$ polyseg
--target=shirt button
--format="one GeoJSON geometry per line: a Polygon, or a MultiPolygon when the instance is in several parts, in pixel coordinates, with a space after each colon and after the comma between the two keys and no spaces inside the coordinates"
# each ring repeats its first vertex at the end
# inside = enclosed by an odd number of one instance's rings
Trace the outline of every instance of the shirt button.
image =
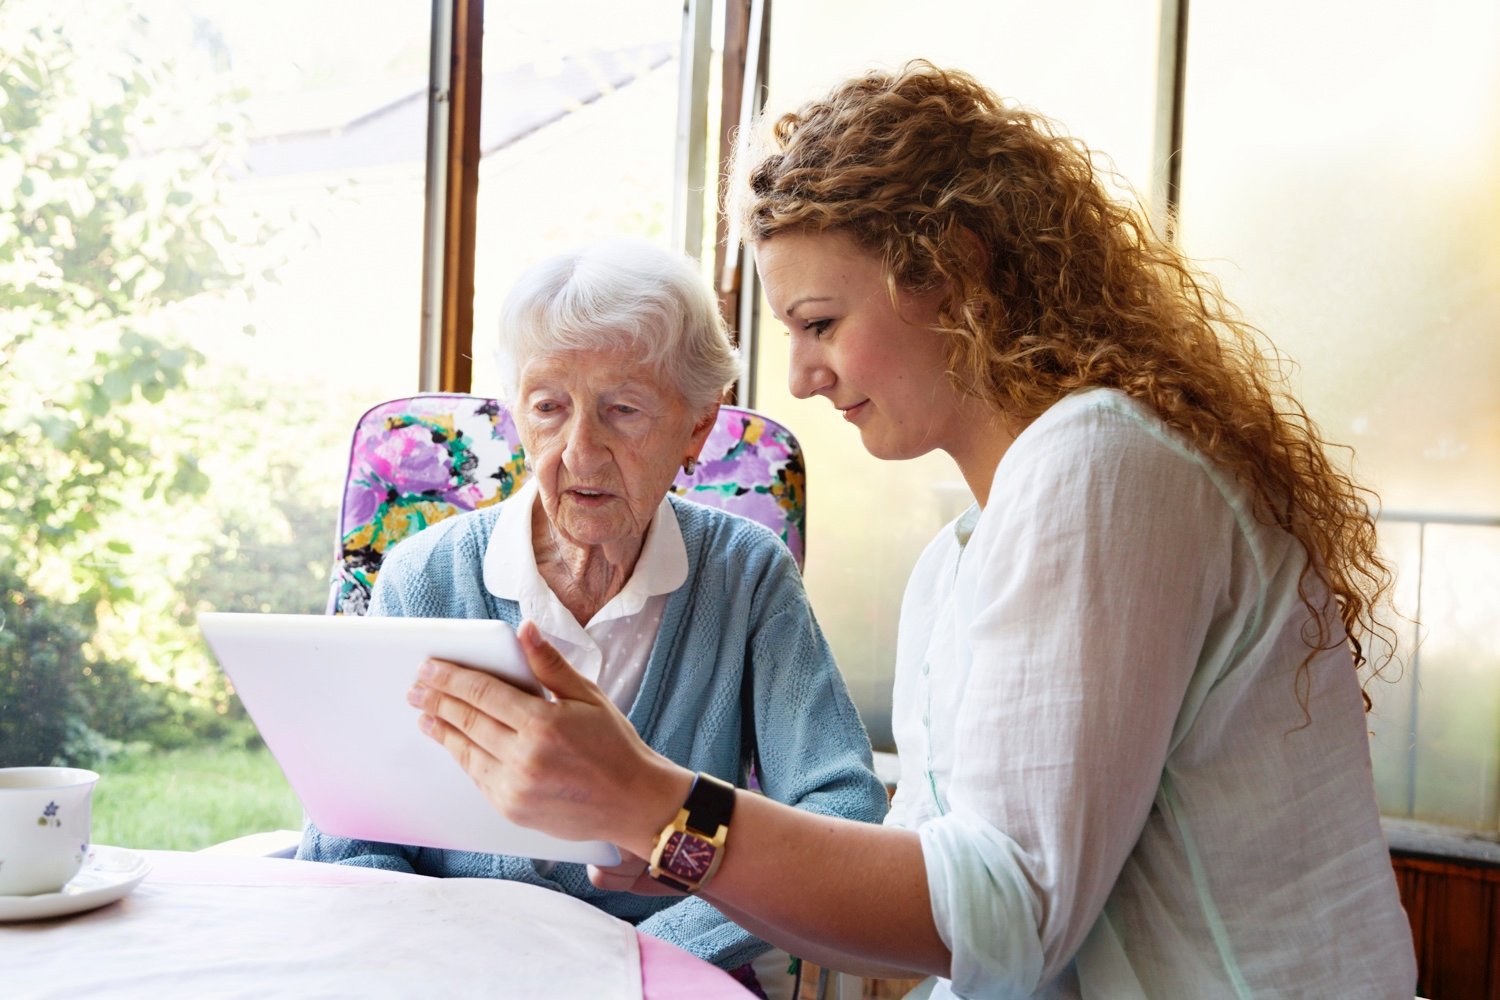
{"type": "Polygon", "coordinates": [[[929,662],[924,661],[923,665],[922,663],[921,673],[924,677],[929,675],[931,670],[929,662]]]}

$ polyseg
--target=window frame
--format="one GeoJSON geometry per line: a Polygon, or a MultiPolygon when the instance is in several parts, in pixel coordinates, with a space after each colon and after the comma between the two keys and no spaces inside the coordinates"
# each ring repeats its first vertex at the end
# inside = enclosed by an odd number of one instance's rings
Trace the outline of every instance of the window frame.
{"type": "MultiPolygon", "coordinates": [[[[483,85],[484,0],[433,0],[428,117],[427,157],[418,389],[424,392],[470,392],[472,384],[473,311],[481,101],[483,85]]],[[[682,80],[675,185],[674,238],[696,257],[704,226],[696,204],[685,194],[698,188],[705,174],[708,142],[706,117],[712,39],[709,27],[715,0],[683,0],[682,80]]],[[[770,0],[725,0],[720,128],[716,169],[718,205],[722,206],[727,179],[722,168],[729,162],[737,135],[761,107],[766,76],[770,0]]],[[[753,405],[754,331],[758,316],[753,264],[741,249],[726,261],[729,228],[722,209],[716,212],[715,279],[722,309],[734,342],[742,345],[743,370],[736,395],[739,405],[753,405]]]]}

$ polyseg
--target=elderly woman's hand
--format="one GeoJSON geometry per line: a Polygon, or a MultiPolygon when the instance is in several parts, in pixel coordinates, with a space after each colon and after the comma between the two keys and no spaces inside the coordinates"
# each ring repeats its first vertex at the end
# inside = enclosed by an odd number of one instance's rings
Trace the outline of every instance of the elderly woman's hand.
{"type": "Polygon", "coordinates": [[[630,723],[596,685],[579,675],[528,621],[517,634],[537,680],[553,695],[553,701],[531,695],[488,674],[436,659],[423,664],[408,700],[423,712],[418,725],[450,752],[500,813],[513,822],[573,840],[606,839],[639,856],[650,855],[658,832],[672,819],[692,783],[692,773],[655,754],[640,738],[630,723]]]}
{"type": "Polygon", "coordinates": [[[620,864],[612,866],[588,866],[590,882],[597,888],[614,891],[624,891],[642,895],[680,896],[684,893],[654,880],[648,874],[648,861],[623,850],[620,864]]]}

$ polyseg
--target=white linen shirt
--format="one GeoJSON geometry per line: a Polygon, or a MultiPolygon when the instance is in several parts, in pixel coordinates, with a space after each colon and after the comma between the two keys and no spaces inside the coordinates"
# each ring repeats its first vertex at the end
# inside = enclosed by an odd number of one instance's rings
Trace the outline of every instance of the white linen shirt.
{"type": "Polygon", "coordinates": [[[1416,976],[1410,928],[1402,911],[1374,797],[1362,700],[1349,651],[1340,643],[1310,663],[1302,712],[1295,679],[1309,617],[1300,597],[1306,556],[1292,535],[1255,519],[1247,492],[1142,406],[1115,391],[1093,390],[1063,399],[1022,432],[999,464],[986,508],[973,507],[929,544],[908,582],[900,619],[893,725],[903,771],[887,824],[919,829],[937,930],[952,952],[951,980],[928,981],[933,996],[1132,998],[1301,997],[1412,997],[1416,976]]]}
{"type": "Polygon", "coordinates": [[[582,626],[540,576],[532,536],[532,515],[539,491],[533,478],[504,503],[485,550],[482,574],[487,591],[497,597],[518,602],[522,619],[529,619],[578,672],[596,683],[620,710],[628,713],[638,693],[669,595],[686,581],[687,555],[679,524],[665,495],[655,512],[633,572],[621,590],[582,626]]]}

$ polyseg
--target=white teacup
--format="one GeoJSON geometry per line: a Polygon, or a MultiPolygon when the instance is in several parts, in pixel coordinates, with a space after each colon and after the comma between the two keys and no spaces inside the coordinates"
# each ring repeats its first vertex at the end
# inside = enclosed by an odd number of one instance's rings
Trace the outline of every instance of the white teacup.
{"type": "Polygon", "coordinates": [[[41,894],[58,891],[78,873],[89,850],[91,826],[91,795],[100,775],[87,769],[41,766],[0,768],[0,896],[41,894]]]}

